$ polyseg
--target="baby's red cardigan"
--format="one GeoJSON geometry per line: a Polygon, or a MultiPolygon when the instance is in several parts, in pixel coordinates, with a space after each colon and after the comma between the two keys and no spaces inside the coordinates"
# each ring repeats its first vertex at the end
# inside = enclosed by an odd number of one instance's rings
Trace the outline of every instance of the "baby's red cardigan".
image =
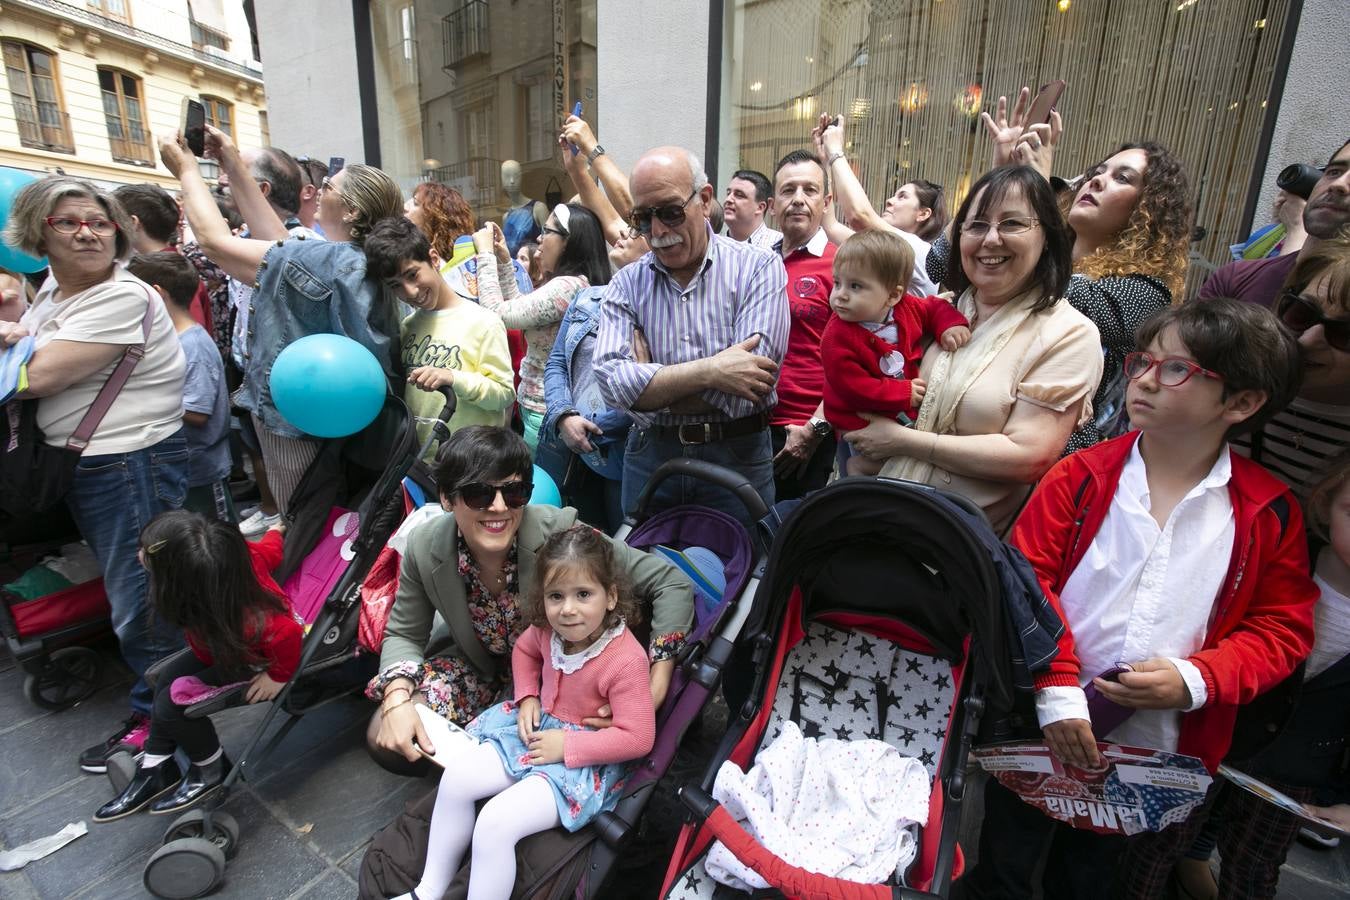
{"type": "Polygon", "coordinates": [[[882,339],[860,324],[846,322],[833,315],[826,326],[822,341],[822,360],[825,374],[824,399],[825,418],[839,432],[861,429],[869,423],[857,414],[866,411],[894,418],[902,410],[912,418],[917,417],[917,408],[912,402],[912,379],[917,377],[925,346],[924,337],[935,339],[952,327],[969,325],[968,320],[945,299],[935,296],[923,298],[907,294],[893,310],[898,340],[893,344],[882,339]],[[885,376],[880,367],[881,359],[893,351],[899,351],[905,359],[903,377],[885,376]]]}

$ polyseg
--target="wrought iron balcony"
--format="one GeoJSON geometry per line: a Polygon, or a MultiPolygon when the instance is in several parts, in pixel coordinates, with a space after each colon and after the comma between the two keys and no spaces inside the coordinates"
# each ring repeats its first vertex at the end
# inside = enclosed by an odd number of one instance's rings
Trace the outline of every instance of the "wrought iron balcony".
{"type": "Polygon", "coordinates": [[[428,180],[438,181],[459,191],[474,210],[481,210],[495,205],[499,202],[500,189],[499,185],[501,160],[484,157],[472,157],[427,171],[428,180]]]}
{"type": "Polygon", "coordinates": [[[486,0],[464,0],[458,8],[442,19],[444,55],[443,69],[449,70],[474,57],[489,54],[489,12],[486,0]]]}

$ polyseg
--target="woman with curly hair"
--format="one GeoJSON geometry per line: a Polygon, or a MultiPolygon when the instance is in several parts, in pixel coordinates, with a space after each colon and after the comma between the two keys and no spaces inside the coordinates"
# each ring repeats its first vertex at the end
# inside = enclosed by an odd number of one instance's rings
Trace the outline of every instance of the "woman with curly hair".
{"type": "Polygon", "coordinates": [[[441,262],[440,272],[443,276],[457,265],[473,256],[473,246],[467,242],[457,255],[456,241],[463,236],[471,235],[474,230],[474,218],[472,209],[460,192],[440,182],[428,181],[420,184],[414,189],[404,208],[406,217],[424,233],[441,262]]]}
{"type": "MultiPolygon", "coordinates": [[[[1128,143],[1084,172],[1074,192],[1062,198],[1063,210],[1073,236],[1073,272],[1065,298],[1099,327],[1105,365],[1101,381],[1092,401],[1092,418],[1070,436],[1066,454],[1122,433],[1128,426],[1123,407],[1125,381],[1122,371],[1124,355],[1134,349],[1134,332],[1144,320],[1181,299],[1192,223],[1188,182],[1181,162],[1167,147],[1151,141],[1128,143]]],[[[1049,123],[1027,124],[1030,90],[1023,87],[1009,117],[1007,97],[999,97],[995,116],[982,116],[994,147],[993,166],[1029,164],[1049,180],[1056,146],[1064,130],[1059,112],[1053,112],[1049,123]]],[[[945,234],[935,240],[927,261],[927,275],[936,283],[946,282],[951,242],[945,234]]]]}

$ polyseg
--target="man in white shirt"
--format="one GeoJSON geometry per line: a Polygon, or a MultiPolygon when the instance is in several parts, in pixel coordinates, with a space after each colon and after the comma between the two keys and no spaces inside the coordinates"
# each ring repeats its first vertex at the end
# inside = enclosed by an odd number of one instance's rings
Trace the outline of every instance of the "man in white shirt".
{"type": "Polygon", "coordinates": [[[729,237],[739,242],[745,242],[759,248],[772,251],[777,243],[784,237],[782,233],[769,227],[764,220],[772,199],[772,185],[763,173],[749,169],[735,172],[728,185],[722,209],[724,223],[729,237]]]}

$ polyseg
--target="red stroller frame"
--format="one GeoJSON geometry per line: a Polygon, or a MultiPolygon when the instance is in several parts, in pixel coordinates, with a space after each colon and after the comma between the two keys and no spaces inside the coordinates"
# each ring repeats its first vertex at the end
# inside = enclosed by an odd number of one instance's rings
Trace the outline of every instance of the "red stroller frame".
{"type": "MultiPolygon", "coordinates": [[[[700,785],[682,788],[681,798],[696,820],[682,831],[662,892],[662,897],[706,897],[709,884],[702,859],[712,840],[720,840],[742,862],[791,898],[943,898],[962,865],[957,837],[966,787],[965,764],[986,708],[1008,709],[1013,699],[1000,584],[992,562],[969,524],[970,502],[921,485],[884,479],[846,478],[804,500],[779,529],[754,606],[737,647],[755,674],[752,693],[734,718],[700,785]],[[939,696],[950,710],[944,729],[921,730],[915,749],[931,743],[923,761],[934,777],[927,825],[920,836],[918,855],[906,874],[907,885],[857,883],[795,868],[764,848],[710,797],[717,771],[727,759],[747,769],[772,732],[771,722],[797,718],[804,708],[802,672],[785,669],[814,638],[823,666],[828,645],[843,634],[838,653],[853,639],[874,645],[877,637],[894,656],[894,678],[925,664],[927,673],[951,673],[939,696]]],[[[877,714],[867,736],[887,741],[903,752],[916,733],[888,712],[899,700],[914,699],[905,683],[893,692],[889,683],[863,680],[875,693],[877,714]]],[[[917,688],[928,705],[937,678],[917,688]]],[[[841,671],[839,685],[853,677],[841,671]]]]}

